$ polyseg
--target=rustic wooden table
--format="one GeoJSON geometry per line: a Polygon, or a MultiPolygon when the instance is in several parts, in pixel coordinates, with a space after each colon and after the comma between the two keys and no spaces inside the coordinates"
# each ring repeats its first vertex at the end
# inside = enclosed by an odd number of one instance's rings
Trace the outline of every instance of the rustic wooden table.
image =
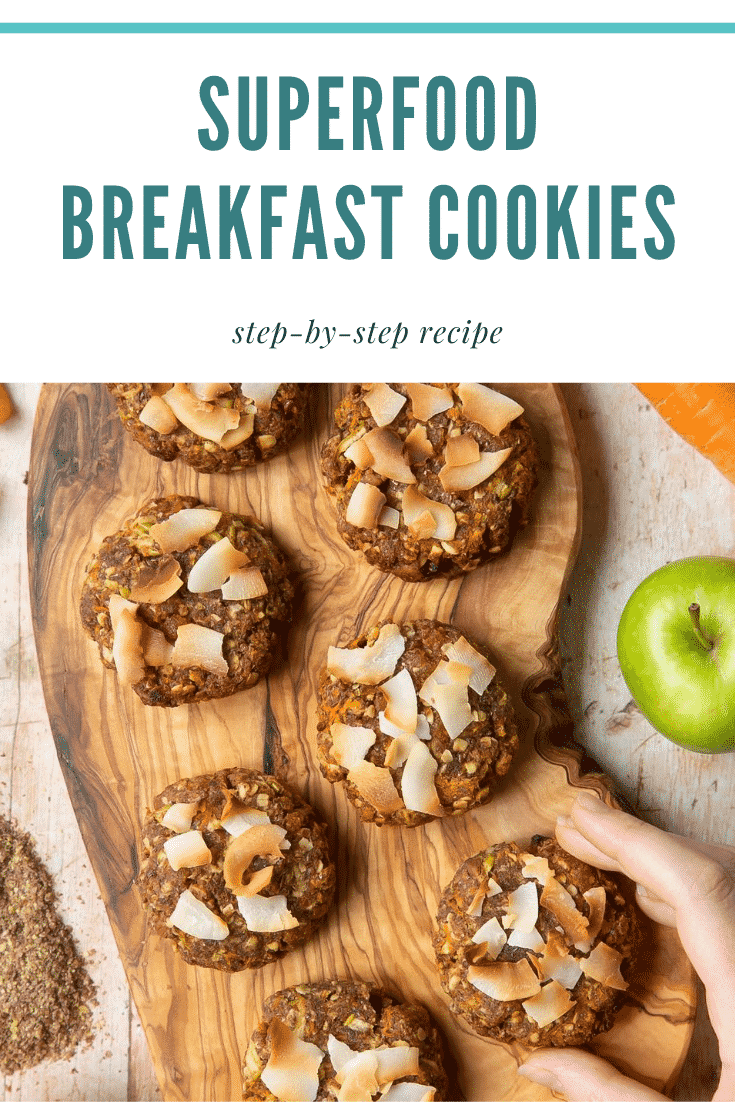
{"type": "MultiPolygon", "coordinates": [[[[565,679],[579,740],[613,780],[614,785],[646,819],[669,829],[708,840],[734,843],[735,772],[732,756],[708,758],[679,749],[656,734],[633,705],[619,671],[615,651],[615,631],[624,603],[637,582],[663,562],[696,553],[735,555],[735,488],[668,428],[629,384],[576,384],[563,387],[580,448],[585,494],[582,547],[562,608],[561,639],[565,679]]],[[[30,1100],[139,1100],[160,1098],[141,1030],[65,788],[48,725],[37,668],[27,593],[25,476],[38,386],[14,384],[10,388],[17,413],[0,430],[0,641],[0,813],[14,817],[32,836],[56,883],[62,911],[87,959],[98,992],[95,1043],[69,1062],[47,1064],[4,1080],[2,1098],[30,1100]]],[[[692,1048],[674,1097],[697,1100],[711,1097],[717,1074],[716,1046],[704,1012],[699,1015],[692,1048]]]]}

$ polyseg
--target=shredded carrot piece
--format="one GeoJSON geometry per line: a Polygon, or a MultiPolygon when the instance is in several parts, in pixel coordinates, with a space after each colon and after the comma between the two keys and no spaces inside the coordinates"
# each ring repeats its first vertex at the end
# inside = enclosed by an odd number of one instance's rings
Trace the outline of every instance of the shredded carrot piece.
{"type": "Polygon", "coordinates": [[[725,476],[735,483],[735,383],[684,383],[680,384],[662,383],[641,383],[636,385],[657,411],[675,431],[716,465],[725,476]]]}

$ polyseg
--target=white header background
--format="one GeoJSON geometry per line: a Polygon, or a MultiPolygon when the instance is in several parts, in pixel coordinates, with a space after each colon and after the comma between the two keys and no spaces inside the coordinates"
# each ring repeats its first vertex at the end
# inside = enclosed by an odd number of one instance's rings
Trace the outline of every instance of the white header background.
{"type": "Polygon", "coordinates": [[[735,225],[729,191],[733,167],[731,132],[735,35],[64,35],[0,35],[0,85],[5,105],[2,182],[4,300],[2,338],[4,374],[11,378],[198,377],[207,372],[314,379],[403,376],[588,380],[732,378],[730,328],[735,225]],[[407,325],[410,336],[398,350],[337,339],[323,351],[289,339],[279,349],[231,344],[236,325],[281,325],[303,333],[311,320],[353,333],[358,325],[407,325]],[[351,76],[373,76],[383,85],[382,151],[351,151],[351,76]],[[269,77],[269,139],[262,151],[248,154],[237,142],[237,77],[269,77]],[[491,150],[474,153],[464,142],[464,87],[478,73],[492,78],[497,94],[497,137],[491,150]],[[537,89],[537,135],[527,151],[504,150],[505,76],[527,76],[537,89]],[[537,253],[526,262],[512,259],[505,244],[505,197],[514,184],[528,184],[538,195],[537,253]],[[93,194],[94,249],[85,260],[62,260],[62,185],[82,185],[93,194]],[[433,75],[450,76],[457,90],[458,138],[447,152],[431,151],[425,138],[425,88],[433,75]],[[498,196],[498,245],[494,258],[475,261],[466,248],[466,194],[475,184],[490,184],[498,196]],[[135,260],[103,260],[101,209],[103,184],[127,187],[135,203],[130,229],[135,260]],[[243,211],[254,260],[240,260],[233,240],[233,260],[218,260],[218,200],[220,184],[252,186],[243,211]],[[560,237],[560,260],[546,259],[546,186],[579,185],[571,210],[581,259],[569,260],[560,237]],[[201,186],[213,259],[174,260],[184,188],[191,183],[201,186]],[[450,184],[459,194],[460,210],[445,221],[461,237],[457,256],[446,262],[432,258],[428,244],[428,195],[436,184],[450,184]],[[290,259],[302,185],[319,187],[329,258],[290,259]],[[335,193],[345,183],[360,186],[368,200],[356,213],[368,239],[364,256],[349,262],[336,257],[332,239],[346,234],[334,206],[335,193]],[[275,97],[278,75],[298,76],[308,84],[312,102],[305,118],[292,126],[292,151],[278,151],[275,97]],[[642,239],[655,233],[644,207],[645,191],[658,183],[671,187],[676,204],[662,209],[677,238],[673,257],[659,262],[646,257],[642,239]],[[228,81],[230,96],[217,100],[230,125],[230,142],[221,152],[208,152],[199,145],[197,129],[212,125],[198,99],[201,80],[214,73],[228,81]],[[344,113],[330,132],[346,142],[342,153],[317,150],[317,76],[343,75],[346,87],[331,94],[344,113]],[[497,346],[418,345],[418,326],[464,326],[468,320],[504,330],[497,346]],[[167,224],[156,232],[156,245],[168,245],[170,260],[142,259],[142,185],[169,185],[169,197],[156,203],[167,224]],[[637,260],[610,260],[610,187],[635,184],[638,194],[624,203],[634,222],[622,240],[638,249],[637,260]],[[284,225],[274,231],[274,260],[258,260],[260,184],[285,184],[289,195],[273,204],[284,225]],[[393,75],[417,75],[421,86],[405,94],[417,117],[406,122],[406,150],[391,150],[391,87],[393,75]],[[394,202],[394,260],[379,259],[379,202],[368,195],[374,184],[402,184],[405,194],[394,202]],[[601,260],[587,260],[586,195],[589,184],[601,185],[601,260]]]}

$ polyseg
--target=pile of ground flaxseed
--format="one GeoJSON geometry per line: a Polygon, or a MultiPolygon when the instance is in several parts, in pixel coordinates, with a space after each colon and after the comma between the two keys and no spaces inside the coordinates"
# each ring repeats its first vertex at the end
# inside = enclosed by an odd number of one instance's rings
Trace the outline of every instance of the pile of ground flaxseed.
{"type": "Polygon", "coordinates": [[[0,1039],[0,1072],[8,1074],[28,1068],[46,1059],[68,1058],[79,1044],[91,1040],[91,1009],[94,999],[94,986],[76,950],[70,929],[61,920],[56,910],[56,898],[51,879],[36,854],[31,838],[0,816],[0,1039]]]}

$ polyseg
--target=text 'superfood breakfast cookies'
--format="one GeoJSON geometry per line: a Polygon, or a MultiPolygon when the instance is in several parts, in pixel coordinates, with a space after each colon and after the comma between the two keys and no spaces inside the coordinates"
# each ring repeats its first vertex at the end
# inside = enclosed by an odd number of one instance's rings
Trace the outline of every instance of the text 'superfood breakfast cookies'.
{"type": "Polygon", "coordinates": [[[442,895],[434,943],[442,986],[451,997],[453,1011],[463,1016],[477,1033],[508,1043],[519,1042],[529,1046],[583,1045],[597,1034],[610,1029],[624,997],[640,944],[641,934],[631,884],[591,867],[563,851],[551,838],[535,839],[526,853],[512,843],[502,843],[465,861],[442,895]]]}
{"type": "Polygon", "coordinates": [[[181,458],[192,467],[205,472],[241,470],[284,451],[302,427],[308,395],[308,385],[292,383],[178,383],[174,384],[116,383],[107,385],[115,398],[123,425],[146,450],[165,461],[181,458]]]}
{"type": "Polygon", "coordinates": [[[329,853],[326,828],[310,806],[298,795],[271,776],[238,768],[177,781],[156,797],[143,825],[143,856],[137,881],[152,930],[170,940],[187,962],[230,972],[263,966],[306,941],[327,912],[335,890],[335,871],[329,853]]]}
{"type": "Polygon", "coordinates": [[[344,648],[329,647],[327,666],[318,680],[318,747],[320,768],[330,782],[344,782],[347,794],[367,822],[413,826],[444,815],[460,814],[489,800],[499,780],[508,770],[519,743],[512,705],[484,649],[447,624],[425,619],[401,625],[386,620],[344,648]]]}
{"type": "Polygon", "coordinates": [[[81,599],[81,615],[86,632],[98,643],[103,664],[116,670],[121,681],[131,685],[145,704],[169,707],[228,696],[255,684],[269,669],[291,614],[292,589],[285,557],[256,520],[207,507],[194,497],[173,496],[149,502],[118,532],[106,538],[88,566],[81,599]]]}
{"type": "Polygon", "coordinates": [[[331,1102],[335,1099],[362,1099],[389,1102],[437,1102],[448,1097],[448,1084],[442,1061],[442,1040],[424,1007],[396,1002],[388,993],[359,982],[340,981],[299,985],[279,991],[265,1002],[263,1019],[251,1038],[244,1066],[244,1099],[285,1102],[331,1102]]]}
{"type": "Polygon", "coordinates": [[[362,551],[370,564],[410,581],[462,575],[506,549],[518,528],[527,523],[530,503],[537,481],[538,451],[519,403],[480,383],[443,384],[381,383],[357,386],[339,405],[335,414],[336,432],[322,448],[322,463],[327,489],[337,507],[339,533],[351,548],[362,551]]]}

